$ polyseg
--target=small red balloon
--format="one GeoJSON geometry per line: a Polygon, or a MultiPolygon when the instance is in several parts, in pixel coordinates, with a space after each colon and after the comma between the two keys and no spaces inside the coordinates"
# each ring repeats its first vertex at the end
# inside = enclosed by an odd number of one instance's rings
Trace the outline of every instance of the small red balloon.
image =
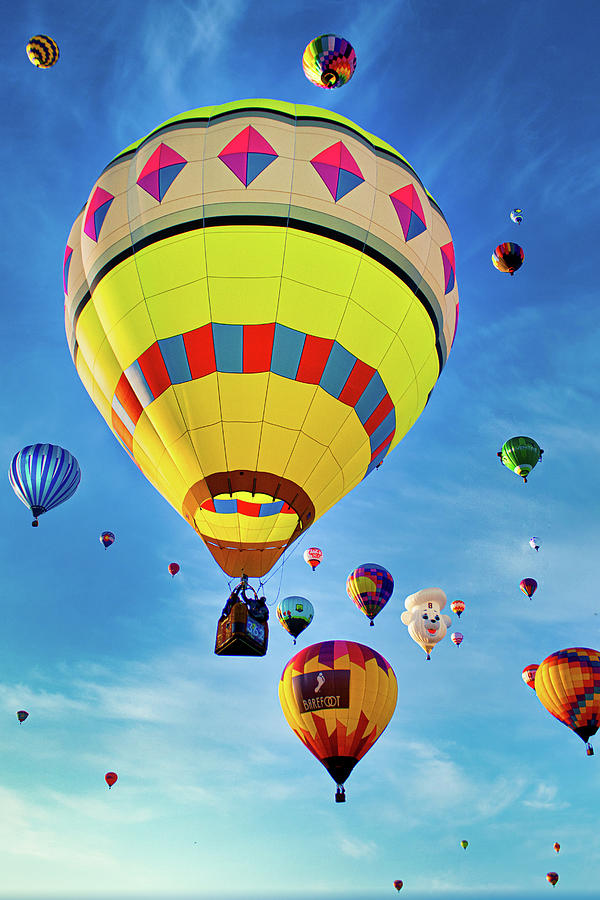
{"type": "Polygon", "coordinates": [[[115,783],[118,779],[117,773],[112,772],[108,772],[105,776],[105,780],[109,788],[110,789],[115,783]]]}
{"type": "Polygon", "coordinates": [[[177,563],[173,562],[168,565],[168,570],[172,577],[174,577],[180,570],[180,565],[177,563]]]}
{"type": "Polygon", "coordinates": [[[536,664],[532,664],[525,667],[522,672],[522,677],[525,684],[535,691],[535,675],[537,670],[539,666],[536,664]]]}

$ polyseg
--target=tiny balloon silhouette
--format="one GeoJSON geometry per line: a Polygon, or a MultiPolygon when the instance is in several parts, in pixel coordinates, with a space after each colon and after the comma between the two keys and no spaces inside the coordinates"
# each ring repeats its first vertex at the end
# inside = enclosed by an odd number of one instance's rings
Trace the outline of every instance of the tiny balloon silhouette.
{"type": "Polygon", "coordinates": [[[22,723],[28,718],[29,714],[26,710],[20,710],[16,713],[19,723],[22,723]]]}
{"type": "Polygon", "coordinates": [[[173,577],[180,571],[180,566],[177,562],[173,562],[168,565],[168,570],[170,575],[173,577]]]}

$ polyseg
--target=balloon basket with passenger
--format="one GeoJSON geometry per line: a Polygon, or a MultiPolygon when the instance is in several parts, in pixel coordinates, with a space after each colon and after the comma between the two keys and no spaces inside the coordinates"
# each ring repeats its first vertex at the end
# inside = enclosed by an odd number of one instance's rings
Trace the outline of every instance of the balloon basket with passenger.
{"type": "Polygon", "coordinates": [[[243,575],[240,581],[232,591],[218,621],[215,649],[215,655],[242,656],[263,656],[267,653],[268,637],[268,622],[269,612],[264,595],[260,598],[256,591],[248,582],[248,577],[243,575]]]}

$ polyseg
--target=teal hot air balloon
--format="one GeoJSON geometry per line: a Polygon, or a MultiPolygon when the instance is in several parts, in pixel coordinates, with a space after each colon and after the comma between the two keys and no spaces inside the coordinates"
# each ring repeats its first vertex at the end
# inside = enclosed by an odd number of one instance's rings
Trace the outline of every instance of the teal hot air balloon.
{"type": "Polygon", "coordinates": [[[497,454],[503,464],[516,474],[523,478],[525,484],[527,481],[527,477],[540,459],[541,459],[544,451],[539,446],[536,441],[529,437],[523,436],[516,436],[506,441],[503,445],[501,449],[497,454]]]}
{"type": "Polygon", "coordinates": [[[283,599],[279,602],[276,609],[277,617],[282,626],[293,638],[293,643],[296,644],[296,639],[310,624],[314,616],[314,609],[312,603],[305,598],[297,596],[291,596],[283,599]]]}
{"type": "Polygon", "coordinates": [[[38,525],[38,517],[62,503],[71,497],[79,485],[81,474],[77,459],[65,449],[57,445],[41,444],[27,445],[15,455],[11,462],[8,474],[10,483],[16,495],[32,511],[34,528],[38,525]]]}

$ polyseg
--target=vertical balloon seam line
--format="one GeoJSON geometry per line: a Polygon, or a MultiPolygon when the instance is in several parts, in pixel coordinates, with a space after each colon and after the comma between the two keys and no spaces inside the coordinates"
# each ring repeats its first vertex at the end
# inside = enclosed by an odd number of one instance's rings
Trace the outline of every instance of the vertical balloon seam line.
{"type": "MultiPolygon", "coordinates": [[[[274,318],[275,330],[279,321],[279,309],[284,276],[285,264],[294,182],[296,155],[296,139],[297,135],[296,116],[296,104],[292,104],[293,113],[290,117],[292,121],[293,134],[292,167],[290,179],[290,188],[281,262],[277,300],[274,318]]],[[[260,451],[265,421],[265,414],[271,379],[271,366],[267,375],[267,383],[264,396],[262,420],[260,424],[256,470],[259,468],[260,451]]],[[[298,441],[298,436],[283,470],[283,477],[298,441]]],[[[268,538],[270,542],[277,519],[271,527],[268,538]]],[[[291,542],[291,538],[281,556],[285,557],[285,551],[291,542]]],[[[275,344],[275,334],[274,332],[273,341],[272,354],[275,344]]],[[[297,516],[299,523],[302,527],[301,517],[297,516]]]]}
{"type": "MultiPolygon", "coordinates": [[[[206,148],[209,130],[214,117],[213,112],[214,108],[211,108],[204,131],[204,144],[202,156],[202,240],[204,251],[207,291],[207,298],[211,327],[212,331],[213,315],[211,296],[211,286],[209,272],[209,262],[206,241],[206,196],[205,192],[206,180],[206,148]]],[[[223,443],[223,450],[226,472],[230,471],[227,456],[227,445],[225,435],[225,424],[223,420],[223,410],[219,377],[217,372],[216,383],[220,420],[221,435],[223,443]]],[[[236,514],[236,523],[240,545],[242,542],[241,528],[239,518],[236,514]]]]}
{"type": "MultiPolygon", "coordinates": [[[[127,194],[128,228],[132,250],[132,256],[140,289],[149,323],[157,345],[160,349],[158,334],[148,305],[146,293],[140,273],[133,235],[131,231],[130,204],[130,199],[138,196],[136,191],[137,181],[137,173],[138,153],[136,152],[128,165],[127,194]]],[[[186,480],[170,448],[161,440],[164,450],[155,468],[157,475],[161,474],[158,467],[167,454],[176,470],[181,475],[184,484],[186,480]]],[[[170,390],[185,429],[186,419],[174,386],[171,382],[170,390]]],[[[188,429],[184,431],[182,435],[187,435],[197,462],[199,472],[204,476],[204,471],[188,429]]],[[[181,513],[181,498],[179,498],[177,509],[181,513]]],[[[135,431],[132,435],[132,450],[135,431]]],[[[208,272],[207,274],[207,294],[208,292],[208,272]]],[[[156,433],[155,425],[151,423],[156,433]]]]}

